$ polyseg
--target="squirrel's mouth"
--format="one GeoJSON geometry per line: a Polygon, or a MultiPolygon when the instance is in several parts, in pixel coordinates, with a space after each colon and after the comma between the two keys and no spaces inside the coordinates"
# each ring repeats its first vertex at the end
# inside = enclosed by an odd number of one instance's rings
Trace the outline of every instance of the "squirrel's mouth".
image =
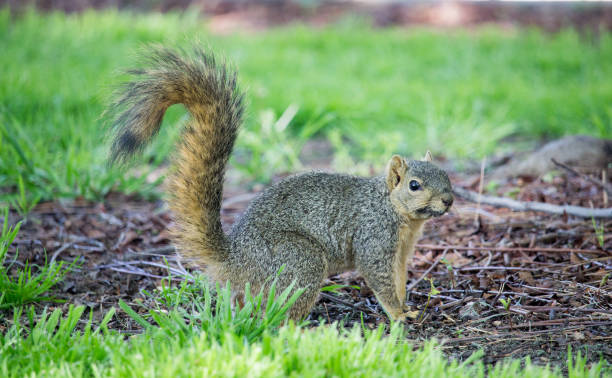
{"type": "Polygon", "coordinates": [[[435,210],[428,206],[423,207],[423,208],[416,210],[416,213],[420,215],[426,215],[430,217],[439,217],[443,215],[449,210],[450,206],[446,207],[446,209],[442,210],[435,210]]]}

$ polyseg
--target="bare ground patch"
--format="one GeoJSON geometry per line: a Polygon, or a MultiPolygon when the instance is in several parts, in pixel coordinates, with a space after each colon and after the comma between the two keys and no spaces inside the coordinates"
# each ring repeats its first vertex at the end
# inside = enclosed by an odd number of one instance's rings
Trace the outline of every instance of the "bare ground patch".
{"type": "MultiPolygon", "coordinates": [[[[508,357],[518,358],[528,356],[536,363],[565,364],[568,346],[587,354],[589,361],[612,360],[612,221],[598,221],[594,227],[592,220],[537,213],[522,213],[464,202],[458,199],[452,213],[429,223],[419,244],[413,266],[409,268],[409,302],[414,317],[405,323],[409,339],[419,344],[430,337],[438,338],[451,358],[464,359],[476,350],[483,349],[486,362],[492,363],[508,357]]],[[[65,303],[42,303],[34,305],[66,308],[72,304],[86,305],[93,310],[94,321],[99,321],[110,307],[116,307],[120,299],[137,308],[150,302],[151,298],[144,292],[152,292],[170,272],[175,282],[186,278],[193,270],[176,259],[166,231],[171,218],[162,202],[147,202],[120,195],[111,195],[102,204],[79,201],[42,203],[30,214],[9,254],[9,262],[18,254],[14,268],[25,263],[42,264],[47,259],[70,262],[78,258],[79,266],[54,288],[51,294],[65,303]]],[[[327,285],[336,284],[356,286],[323,293],[309,317],[312,326],[339,321],[346,327],[363,322],[366,327],[373,327],[387,320],[371,291],[357,273],[349,272],[328,279],[327,285]]],[[[601,189],[581,177],[558,176],[547,180],[522,178],[498,188],[496,193],[510,195],[525,201],[534,200],[558,204],[604,207],[601,189]]],[[[243,191],[239,185],[230,184],[225,193],[223,220],[228,229],[256,193],[243,191]]],[[[119,310],[109,326],[121,332],[138,333],[142,328],[119,310]]],[[[479,177],[453,175],[454,185],[476,189],[479,177]]]]}

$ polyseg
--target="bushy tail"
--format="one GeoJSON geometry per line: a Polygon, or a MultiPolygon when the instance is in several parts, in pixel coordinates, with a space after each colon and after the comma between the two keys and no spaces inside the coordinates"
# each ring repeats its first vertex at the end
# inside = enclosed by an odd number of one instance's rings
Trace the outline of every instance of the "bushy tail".
{"type": "Polygon", "coordinates": [[[212,54],[197,49],[190,55],[155,46],[147,57],[148,68],[130,72],[135,78],[124,85],[118,98],[109,108],[109,113],[113,115],[113,130],[114,138],[111,150],[111,161],[124,161],[147,145],[158,132],[166,109],[173,104],[183,103],[193,117],[183,129],[175,161],[176,169],[169,179],[169,204],[175,218],[174,236],[181,254],[194,260],[198,263],[217,264],[226,260],[229,244],[221,227],[220,214],[224,173],[226,165],[232,150],[243,115],[243,94],[237,87],[235,73],[228,70],[224,64],[218,64],[212,54]]]}

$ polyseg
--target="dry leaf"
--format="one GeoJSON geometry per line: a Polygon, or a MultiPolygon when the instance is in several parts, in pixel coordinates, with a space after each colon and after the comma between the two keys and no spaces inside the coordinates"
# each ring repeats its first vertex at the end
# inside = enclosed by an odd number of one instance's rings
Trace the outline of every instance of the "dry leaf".
{"type": "Polygon", "coordinates": [[[472,262],[472,260],[463,256],[455,251],[454,253],[446,255],[445,259],[455,268],[462,266],[463,266],[472,262]]]}
{"type": "Polygon", "coordinates": [[[528,283],[529,285],[534,286],[535,284],[535,280],[533,279],[533,275],[528,271],[519,271],[518,274],[521,280],[528,283]]]}
{"type": "Polygon", "coordinates": [[[107,235],[107,234],[101,231],[96,229],[92,229],[92,230],[87,231],[87,234],[88,238],[95,239],[102,239],[106,237],[107,235]]]}
{"type": "Polygon", "coordinates": [[[118,246],[121,248],[124,247],[140,237],[136,232],[130,230],[130,231],[125,232],[120,235],[118,246]]]}

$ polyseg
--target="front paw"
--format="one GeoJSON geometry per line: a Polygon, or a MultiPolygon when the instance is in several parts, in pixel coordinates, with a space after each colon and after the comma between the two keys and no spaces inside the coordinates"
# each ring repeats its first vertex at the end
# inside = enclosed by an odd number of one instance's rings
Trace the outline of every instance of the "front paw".
{"type": "Polygon", "coordinates": [[[395,321],[403,321],[405,318],[405,312],[400,308],[392,308],[394,309],[385,308],[385,311],[392,322],[395,321]]]}
{"type": "Polygon", "coordinates": [[[407,319],[413,320],[413,321],[417,319],[420,313],[421,312],[417,310],[413,311],[407,310],[402,314],[404,316],[404,320],[407,319]]]}
{"type": "Polygon", "coordinates": [[[417,319],[418,316],[420,312],[418,311],[411,311],[406,307],[405,307],[401,309],[403,310],[397,310],[392,313],[388,312],[391,321],[404,321],[408,319],[413,320],[417,319]]]}
{"type": "Polygon", "coordinates": [[[412,311],[410,307],[404,304],[402,307],[402,309],[400,317],[404,320],[408,319],[412,320],[416,320],[420,313],[420,311],[416,310],[412,311]]]}

